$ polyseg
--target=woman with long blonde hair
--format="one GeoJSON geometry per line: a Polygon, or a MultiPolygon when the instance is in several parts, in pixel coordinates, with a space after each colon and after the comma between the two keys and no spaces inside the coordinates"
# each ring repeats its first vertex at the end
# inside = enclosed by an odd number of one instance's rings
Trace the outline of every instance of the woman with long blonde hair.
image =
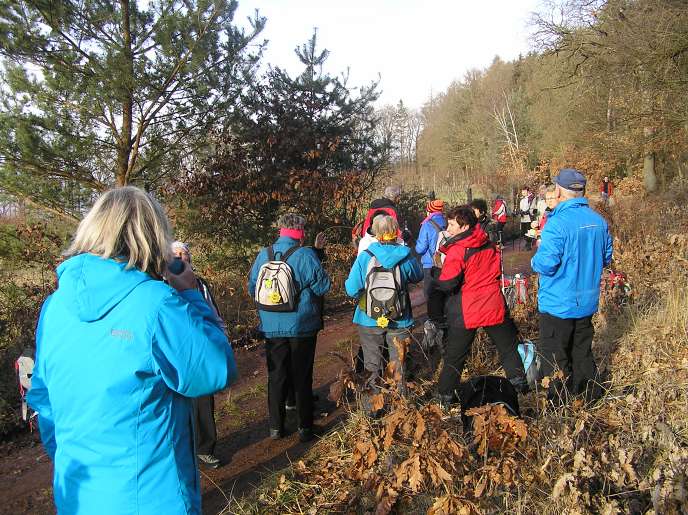
{"type": "Polygon", "coordinates": [[[121,187],[104,193],[80,223],[63,263],[57,268],[58,288],[43,304],[36,334],[37,356],[28,402],[39,413],[39,426],[44,446],[54,463],[54,497],[58,513],[141,514],[177,514],[200,513],[200,488],[193,439],[191,398],[221,390],[235,380],[237,373],[232,350],[214,314],[196,288],[196,278],[188,265],[177,276],[166,269],[171,259],[171,230],[166,216],[158,202],[137,187],[121,187]]]}

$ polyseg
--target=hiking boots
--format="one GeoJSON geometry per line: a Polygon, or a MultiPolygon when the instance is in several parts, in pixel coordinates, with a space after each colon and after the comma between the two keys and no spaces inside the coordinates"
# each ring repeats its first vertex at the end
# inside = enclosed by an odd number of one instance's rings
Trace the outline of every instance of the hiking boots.
{"type": "Polygon", "coordinates": [[[298,431],[298,437],[300,442],[304,443],[309,441],[313,439],[314,435],[312,429],[313,428],[299,428],[298,431]]]}
{"type": "Polygon", "coordinates": [[[201,454],[197,455],[199,462],[209,468],[215,469],[219,468],[220,464],[220,460],[212,454],[201,454]]]}
{"type": "Polygon", "coordinates": [[[457,401],[455,394],[438,394],[436,398],[440,405],[441,409],[447,409],[451,407],[451,405],[457,401]]]}

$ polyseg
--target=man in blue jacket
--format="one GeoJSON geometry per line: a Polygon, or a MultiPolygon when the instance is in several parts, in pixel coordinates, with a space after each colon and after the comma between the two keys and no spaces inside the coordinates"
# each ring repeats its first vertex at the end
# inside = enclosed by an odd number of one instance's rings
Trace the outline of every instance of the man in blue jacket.
{"type": "MultiPolygon", "coordinates": [[[[541,244],[531,261],[532,270],[540,274],[538,296],[540,319],[540,337],[538,345],[542,360],[540,377],[550,377],[557,368],[565,374],[568,393],[597,396],[600,390],[595,384],[597,370],[591,348],[594,331],[591,317],[598,310],[601,278],[603,268],[611,263],[612,255],[612,240],[605,219],[590,208],[584,196],[586,178],[576,169],[561,169],[555,180],[558,204],[549,215],[541,236],[541,244]]],[[[563,400],[562,381],[552,380],[548,394],[551,400],[563,400]]]]}
{"type": "Polygon", "coordinates": [[[313,406],[312,379],[317,333],[323,328],[322,313],[322,297],[330,290],[331,282],[316,252],[321,250],[324,243],[323,235],[318,235],[315,244],[316,250],[303,246],[305,218],[295,214],[285,214],[279,220],[280,236],[272,246],[261,250],[253,265],[248,283],[249,294],[254,298],[261,267],[270,260],[269,249],[273,251],[275,259],[285,259],[292,271],[297,293],[296,304],[294,311],[272,311],[259,309],[260,329],[266,340],[266,354],[268,370],[268,404],[271,439],[281,438],[284,433],[285,407],[289,386],[293,387],[299,423],[299,439],[304,442],[313,439],[313,406]]]}
{"type": "Polygon", "coordinates": [[[426,210],[427,215],[421,224],[420,229],[419,236],[415,246],[416,253],[421,257],[421,263],[423,270],[423,288],[426,300],[429,298],[431,281],[432,281],[431,273],[433,266],[433,260],[437,247],[437,243],[440,232],[446,229],[447,223],[443,213],[444,203],[442,200],[431,200],[427,202],[426,210]]]}

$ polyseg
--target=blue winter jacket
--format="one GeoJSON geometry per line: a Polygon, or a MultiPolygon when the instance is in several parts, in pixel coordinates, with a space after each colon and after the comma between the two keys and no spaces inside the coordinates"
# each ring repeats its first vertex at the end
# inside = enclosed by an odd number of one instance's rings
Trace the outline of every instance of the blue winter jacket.
{"type": "Polygon", "coordinates": [[[577,198],[562,202],[548,215],[547,222],[541,234],[541,242],[537,252],[530,261],[534,271],[540,274],[538,296],[539,311],[564,319],[588,317],[595,313],[598,309],[602,268],[608,265],[612,258],[612,239],[609,233],[607,223],[604,218],[589,207],[587,199],[577,198]]]}
{"type": "MultiPolygon", "coordinates": [[[[322,312],[323,296],[329,291],[331,284],[330,279],[323,267],[314,250],[308,247],[304,247],[297,250],[289,257],[287,262],[292,269],[298,293],[298,302],[297,309],[292,312],[272,312],[259,310],[260,324],[260,330],[266,338],[291,337],[307,337],[315,335],[323,327],[322,312]]],[[[268,251],[265,247],[259,253],[253,265],[250,275],[248,287],[250,296],[254,296],[260,267],[268,261],[268,251]]],[[[287,237],[279,237],[273,245],[277,259],[291,247],[300,244],[297,240],[287,237]]]]}
{"type": "Polygon", "coordinates": [[[192,397],[211,394],[228,386],[238,376],[232,350],[214,314],[196,289],[178,293],[168,285],[136,269],[125,269],[125,264],[86,253],[68,259],[57,268],[58,288],[43,305],[37,329],[37,356],[28,402],[39,414],[39,428],[45,448],[54,463],[54,497],[57,511],[62,514],[201,514],[201,501],[193,434],[192,397]]]}
{"type": "Polygon", "coordinates": [[[423,222],[421,225],[419,236],[415,248],[417,254],[421,256],[422,268],[427,269],[433,267],[433,257],[437,246],[437,242],[439,231],[430,221],[431,220],[437,223],[442,230],[446,229],[447,225],[446,219],[442,213],[433,213],[430,219],[423,222]]]}
{"type": "MultiPolygon", "coordinates": [[[[368,250],[373,253],[384,267],[391,268],[398,264],[400,265],[402,285],[405,289],[411,283],[416,283],[422,280],[423,273],[416,259],[411,256],[410,248],[397,244],[382,244],[376,241],[369,246],[368,250]]],[[[365,284],[368,265],[371,257],[367,252],[363,252],[356,258],[345,284],[345,288],[348,295],[358,299],[365,294],[365,284]]],[[[357,306],[353,318],[353,323],[368,327],[376,327],[377,323],[357,306]]],[[[389,328],[405,328],[413,325],[413,317],[409,300],[407,312],[404,317],[394,321],[389,321],[389,328]]]]}

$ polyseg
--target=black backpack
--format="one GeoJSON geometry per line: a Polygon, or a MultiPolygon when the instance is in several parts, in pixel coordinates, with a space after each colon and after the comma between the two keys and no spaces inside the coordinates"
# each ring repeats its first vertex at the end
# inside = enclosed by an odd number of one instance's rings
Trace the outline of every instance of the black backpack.
{"type": "Polygon", "coordinates": [[[500,404],[504,406],[509,413],[520,418],[520,411],[518,401],[518,395],[514,387],[508,379],[498,376],[479,376],[473,378],[462,385],[459,394],[461,406],[461,415],[464,431],[469,433],[472,429],[472,417],[466,415],[466,411],[478,407],[490,404],[500,404]]]}

